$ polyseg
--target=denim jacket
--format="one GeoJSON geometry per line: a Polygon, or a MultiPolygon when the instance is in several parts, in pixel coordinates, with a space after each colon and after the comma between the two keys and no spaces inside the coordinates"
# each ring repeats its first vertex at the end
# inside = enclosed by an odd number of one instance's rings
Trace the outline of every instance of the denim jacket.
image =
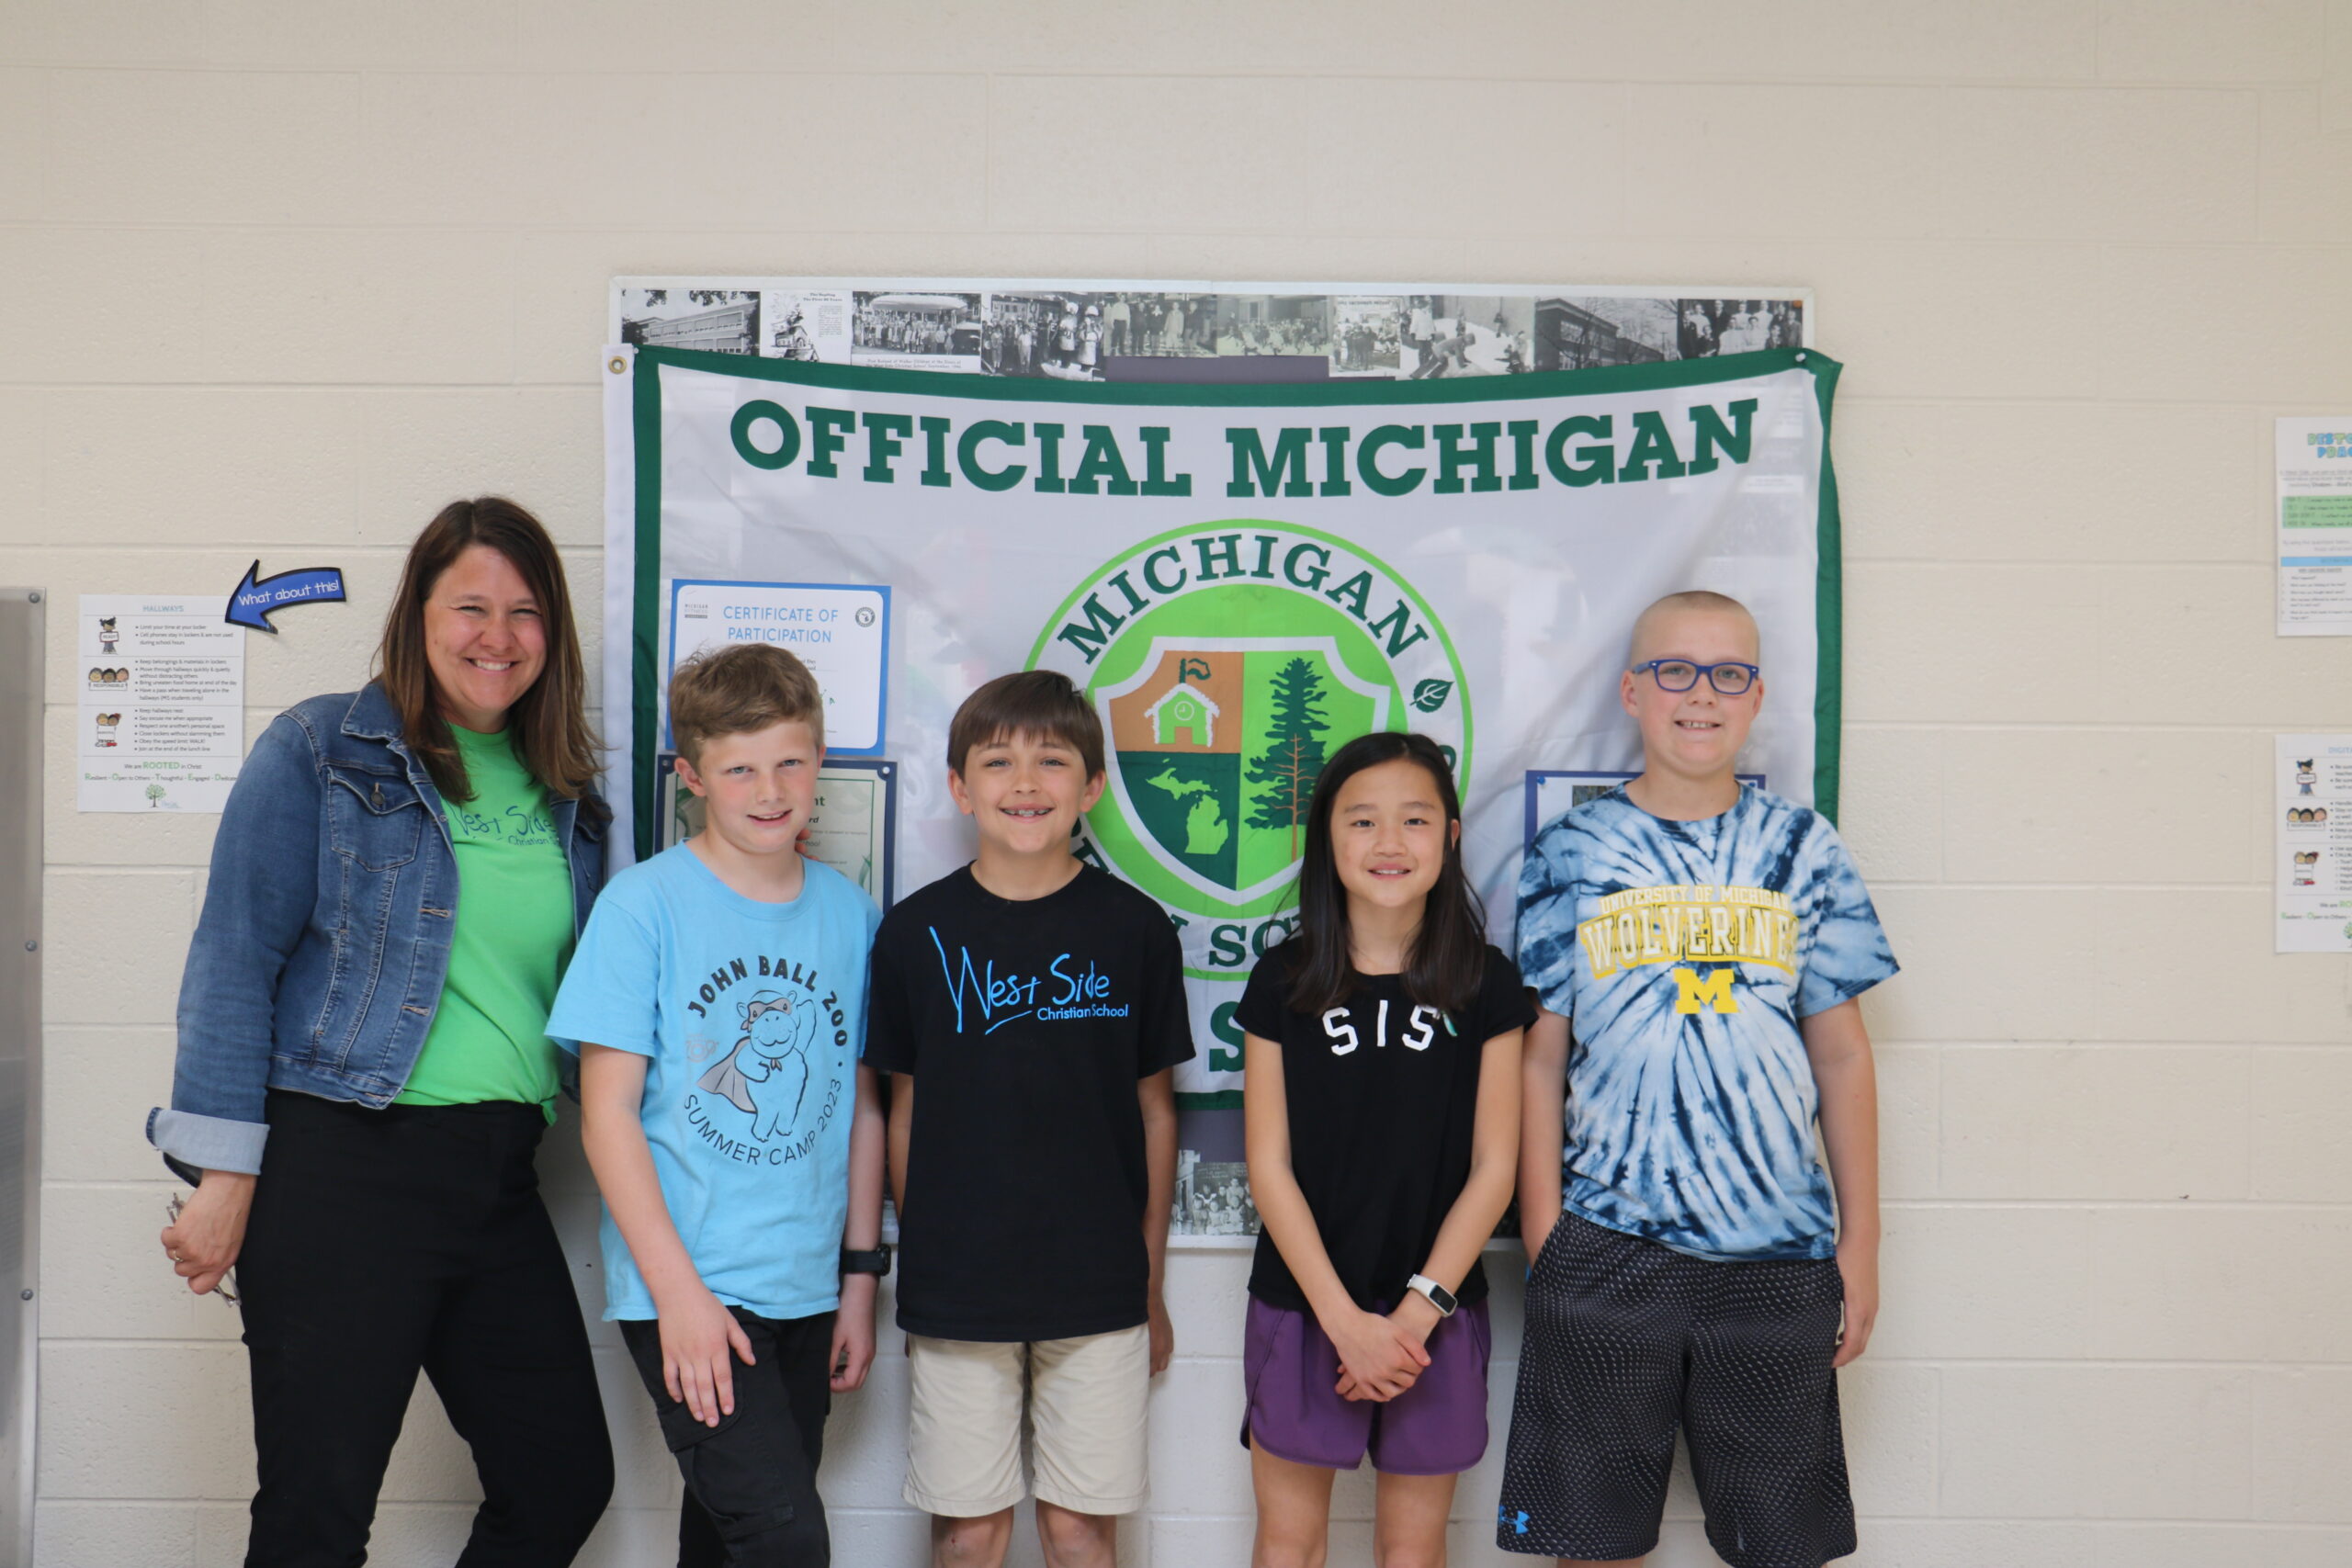
{"type": "MultiPolygon", "coordinates": [[[[445,987],[459,890],[457,864],[439,795],[421,761],[403,744],[400,717],[379,683],[356,693],[315,696],[279,715],[254,745],[228,799],[215,840],[203,909],[187,957],[177,1009],[178,1047],[171,1107],[150,1111],[147,1136],[175,1168],[259,1171],[266,1140],[265,1093],[273,1087],[380,1108],[399,1094],[420,1055],[445,987]]],[[[609,808],[593,793],[576,801],[550,800],[551,815],[571,874],[577,934],[604,880],[609,808]]]]}

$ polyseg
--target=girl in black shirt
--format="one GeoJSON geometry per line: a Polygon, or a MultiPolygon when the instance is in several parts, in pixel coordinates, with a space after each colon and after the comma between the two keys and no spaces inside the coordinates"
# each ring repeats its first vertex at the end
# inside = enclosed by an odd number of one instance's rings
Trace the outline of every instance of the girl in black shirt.
{"type": "Polygon", "coordinates": [[[1249,1173],[1263,1227],[1252,1274],[1244,1367],[1250,1399],[1241,1438],[1252,1452],[1260,1563],[1322,1561],[1333,1472],[1370,1455],[1378,1472],[1377,1537],[1408,1560],[1440,1561],[1455,1479],[1485,1452],[1489,1336],[1479,1254],[1512,1196],[1519,1136],[1521,1032],[1534,1016],[1514,966],[1483,938],[1483,917],[1461,866],[1461,813],[1451,768],[1436,744],[1421,735],[1381,732],[1349,742],[1324,767],[1308,809],[1298,932],[1258,963],[1236,1014],[1247,1035],[1246,1119],[1249,1173]]]}

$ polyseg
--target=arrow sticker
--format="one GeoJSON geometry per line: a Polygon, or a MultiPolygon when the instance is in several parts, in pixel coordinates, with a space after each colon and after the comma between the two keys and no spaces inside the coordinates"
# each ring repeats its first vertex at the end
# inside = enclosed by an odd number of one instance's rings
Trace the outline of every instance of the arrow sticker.
{"type": "Polygon", "coordinates": [[[296,604],[345,601],[342,571],[332,568],[299,569],[259,579],[256,558],[230,596],[224,619],[229,624],[275,634],[277,629],[266,618],[272,613],[296,604]]]}

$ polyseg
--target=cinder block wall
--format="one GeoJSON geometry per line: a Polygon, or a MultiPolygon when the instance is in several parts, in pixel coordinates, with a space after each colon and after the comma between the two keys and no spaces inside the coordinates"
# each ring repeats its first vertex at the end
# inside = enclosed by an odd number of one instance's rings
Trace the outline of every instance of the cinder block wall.
{"type": "MultiPolygon", "coordinates": [[[[1883,1056],[1889,1216],[1881,1336],[1846,1383],[1867,1564],[2310,1568],[2352,1562],[2352,961],[2268,952],[2268,732],[2352,728],[2352,644],[2272,637],[2267,536],[2270,417],[2352,408],[2352,6],[2344,0],[1804,0],[1564,6],[1520,0],[926,6],[626,0],[11,0],[0,6],[0,580],[52,592],[40,1562],[47,1568],[233,1563],[252,1472],[234,1312],[177,1292],[153,1246],[170,1184],[139,1136],[141,1112],[168,1091],[174,998],[214,820],[74,813],[69,615],[78,592],[226,592],[247,562],[345,567],[354,603],[298,613],[249,648],[250,726],[307,694],[356,684],[404,542],[452,494],[504,489],[551,521],[599,636],[598,345],[608,276],[646,271],[1798,283],[1817,288],[1825,349],[1848,361],[1837,428],[1848,541],[1847,826],[1908,970],[1868,1005],[1883,1056]]],[[[1153,1511],[1126,1539],[1136,1568],[1245,1562],[1250,1499],[1236,1429],[1242,1256],[1188,1252],[1171,1269],[1182,1359],[1155,1394],[1153,1511]]],[[[873,1384],[836,1417],[828,1481],[844,1565],[917,1562],[922,1529],[897,1501],[905,1367],[892,1332],[873,1384]]],[[[388,1482],[376,1562],[446,1564],[465,1527],[469,1466],[428,1393],[388,1482]]],[[[615,1340],[599,1337],[622,1485],[589,1562],[662,1562],[676,1484],[615,1340]]],[[[1457,1560],[1491,1562],[1492,1461],[1462,1487],[1457,1560]]],[[[585,1258],[594,1201],[575,1151],[548,1160],[566,1233],[585,1258]]],[[[1368,1562],[1368,1486],[1342,1485],[1335,1562],[1368,1562]]],[[[1711,1562],[1681,1491],[1660,1564],[1711,1562]]],[[[1517,1302],[1502,1300],[1498,1392],[1511,1376],[1517,1302]]]]}

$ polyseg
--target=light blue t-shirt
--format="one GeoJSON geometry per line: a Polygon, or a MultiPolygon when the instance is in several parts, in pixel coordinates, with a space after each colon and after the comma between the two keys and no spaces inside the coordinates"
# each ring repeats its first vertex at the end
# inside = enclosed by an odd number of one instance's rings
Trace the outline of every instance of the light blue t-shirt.
{"type": "Polygon", "coordinates": [[[1571,1027],[1564,1147],[1564,1203],[1587,1220],[1706,1258],[1826,1258],[1836,1252],[1832,1187],[1815,1152],[1816,1087],[1797,1021],[1856,997],[1898,970],[1863,884],[1831,825],[1816,812],[1746,785],[1728,813],[1697,821],[1668,821],[1643,811],[1616,788],[1545,826],[1528,850],[1518,888],[1518,952],[1523,977],[1571,1027]]]}
{"type": "MultiPolygon", "coordinates": [[[[836,1308],[856,1067],[864,1047],[868,953],[880,915],[872,900],[836,871],[808,861],[800,897],[787,904],[755,901],[731,890],[683,843],[616,875],[594,906],[548,1018],[548,1034],[574,1054],[585,1041],[650,1057],[640,1112],[666,1208],[703,1281],[721,1302],[777,1320],[807,1316],[836,1308]]],[[[654,1319],[655,1303],[607,1207],[601,1228],[608,1319],[654,1319]]]]}

